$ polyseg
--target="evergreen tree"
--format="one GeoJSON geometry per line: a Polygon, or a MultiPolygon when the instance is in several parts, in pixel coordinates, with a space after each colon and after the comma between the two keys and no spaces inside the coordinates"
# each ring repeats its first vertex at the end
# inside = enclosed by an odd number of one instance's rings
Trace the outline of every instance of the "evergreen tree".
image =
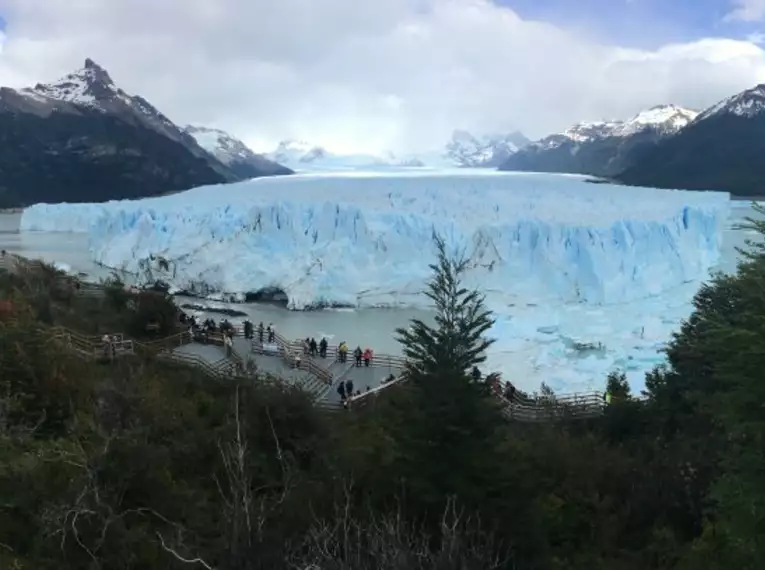
{"type": "Polygon", "coordinates": [[[413,380],[446,374],[467,376],[472,368],[486,361],[485,351],[495,341],[484,336],[494,323],[490,311],[486,309],[484,296],[478,291],[465,288],[461,281],[469,264],[464,255],[449,256],[444,240],[435,233],[433,237],[437,251],[437,262],[430,265],[434,275],[428,283],[424,294],[433,301],[436,312],[434,328],[417,319],[413,319],[408,330],[401,328],[397,329],[398,340],[403,346],[403,351],[409,362],[409,373],[413,380]]]}

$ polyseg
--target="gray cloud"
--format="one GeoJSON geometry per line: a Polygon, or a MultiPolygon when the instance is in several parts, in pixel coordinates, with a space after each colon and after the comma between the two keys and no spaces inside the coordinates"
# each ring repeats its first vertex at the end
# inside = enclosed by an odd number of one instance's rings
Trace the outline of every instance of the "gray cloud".
{"type": "Polygon", "coordinates": [[[536,138],[580,120],[626,117],[649,105],[670,102],[700,108],[765,79],[765,52],[749,41],[707,40],[643,51],[596,43],[587,37],[542,22],[524,21],[512,11],[481,0],[387,0],[380,2],[341,0],[0,0],[0,12],[8,22],[0,65],[0,84],[19,86],[52,79],[80,66],[87,55],[102,64],[125,90],[145,96],[178,123],[201,123],[227,129],[255,146],[271,145],[283,138],[299,137],[335,148],[414,150],[439,147],[454,127],[485,131],[517,128],[536,138]]]}

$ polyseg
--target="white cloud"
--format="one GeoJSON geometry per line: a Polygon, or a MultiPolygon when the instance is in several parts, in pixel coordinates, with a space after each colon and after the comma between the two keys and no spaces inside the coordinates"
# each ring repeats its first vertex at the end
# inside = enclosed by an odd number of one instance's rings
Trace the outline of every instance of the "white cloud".
{"type": "Polygon", "coordinates": [[[731,0],[730,4],[734,7],[732,11],[727,14],[724,19],[726,21],[735,21],[754,22],[763,20],[765,17],[765,0],[731,0]]]}
{"type": "Polygon", "coordinates": [[[0,0],[0,12],[9,24],[0,60],[0,84],[22,85],[52,79],[80,66],[87,55],[103,65],[126,91],[142,94],[179,123],[193,122],[225,128],[251,142],[271,145],[282,138],[299,137],[340,150],[419,149],[441,146],[454,127],[478,131],[517,128],[536,138],[577,121],[628,116],[645,107],[667,101],[700,108],[765,79],[765,52],[752,42],[709,39],[644,51],[597,43],[583,36],[543,22],[525,21],[512,11],[481,0],[387,0],[380,2],[337,0],[0,0]]]}

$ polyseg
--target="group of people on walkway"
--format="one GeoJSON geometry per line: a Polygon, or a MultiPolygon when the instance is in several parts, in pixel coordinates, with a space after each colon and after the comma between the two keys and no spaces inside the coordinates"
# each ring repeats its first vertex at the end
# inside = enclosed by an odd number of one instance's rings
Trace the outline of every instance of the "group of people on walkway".
{"type": "Polygon", "coordinates": [[[341,380],[338,384],[337,391],[340,396],[341,401],[346,408],[350,399],[361,394],[360,390],[356,390],[354,393],[354,385],[352,380],[349,379],[344,381],[341,380]]]}
{"type": "Polygon", "coordinates": [[[327,338],[322,338],[318,344],[313,336],[312,338],[307,337],[303,342],[303,351],[304,355],[309,355],[313,357],[319,356],[322,358],[326,358],[328,346],[327,338]]]}
{"type": "Polygon", "coordinates": [[[262,320],[256,328],[251,321],[245,320],[243,324],[243,329],[244,337],[249,340],[254,339],[254,335],[257,330],[258,339],[261,344],[265,342],[272,344],[275,340],[276,332],[273,323],[269,323],[265,328],[262,320]]]}
{"type": "MultiPolygon", "coordinates": [[[[496,372],[490,374],[486,377],[485,381],[496,395],[505,399],[511,402],[514,401],[516,393],[516,388],[510,381],[502,382],[500,374],[496,372]]],[[[479,382],[482,378],[482,374],[480,370],[477,366],[474,366],[471,373],[472,378],[475,382],[479,382]]]]}
{"type": "MultiPolygon", "coordinates": [[[[370,366],[374,354],[371,348],[366,347],[363,351],[359,345],[353,352],[356,367],[361,367],[363,362],[366,367],[370,366]]],[[[349,350],[347,343],[343,341],[338,345],[337,352],[337,357],[339,362],[346,364],[349,350]]]]}

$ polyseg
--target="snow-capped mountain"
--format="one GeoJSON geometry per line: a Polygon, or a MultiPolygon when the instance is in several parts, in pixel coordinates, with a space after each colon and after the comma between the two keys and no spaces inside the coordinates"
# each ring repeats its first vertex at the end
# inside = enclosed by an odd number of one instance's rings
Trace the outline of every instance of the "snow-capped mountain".
{"type": "Polygon", "coordinates": [[[398,153],[389,151],[378,154],[352,153],[336,153],[318,145],[314,145],[302,140],[293,139],[282,141],[275,150],[265,155],[271,160],[288,166],[298,171],[315,170],[408,168],[490,167],[497,167],[510,155],[530,142],[519,132],[497,135],[486,135],[479,138],[463,130],[455,130],[451,138],[443,149],[418,153],[398,153]]]}
{"type": "MultiPolygon", "coordinates": [[[[23,95],[43,101],[59,101],[108,115],[116,115],[123,119],[152,129],[164,136],[182,144],[196,156],[208,160],[209,154],[197,144],[196,140],[179,127],[141,96],[130,95],[116,85],[106,70],[89,58],[85,62],[84,67],[54,82],[45,84],[39,83],[34,87],[19,90],[23,95]]],[[[219,168],[215,161],[210,165],[219,168]]]]}
{"type": "Polygon", "coordinates": [[[513,170],[551,172],[563,172],[611,176],[623,171],[641,151],[661,139],[674,135],[697,118],[698,112],[673,105],[660,105],[640,112],[626,121],[581,122],[560,133],[554,134],[532,143],[510,156],[501,166],[500,170],[513,170]]]}
{"type": "Polygon", "coordinates": [[[446,144],[444,157],[455,166],[464,167],[497,167],[504,163],[509,156],[525,146],[530,142],[520,131],[502,135],[486,135],[479,138],[464,130],[455,130],[452,135],[451,140],[446,144]]]}
{"type": "Polygon", "coordinates": [[[698,116],[698,120],[705,120],[720,115],[729,115],[747,118],[752,118],[761,115],[765,110],[765,84],[761,84],[725,99],[706,110],[698,116]]]}
{"type": "Polygon", "coordinates": [[[721,190],[744,196],[765,196],[762,182],[765,178],[765,167],[761,157],[765,155],[765,85],[758,85],[752,88],[725,99],[705,110],[673,136],[663,138],[637,155],[626,169],[615,177],[620,181],[634,185],[703,190],[721,190]]]}
{"type": "Polygon", "coordinates": [[[305,141],[291,139],[280,142],[275,150],[265,156],[271,160],[287,166],[296,171],[337,170],[374,169],[396,167],[420,167],[425,165],[415,157],[408,156],[398,157],[392,153],[385,153],[378,155],[360,153],[356,154],[345,154],[332,152],[321,146],[311,144],[305,141]]]}
{"type": "Polygon", "coordinates": [[[88,58],[82,68],[56,81],[22,89],[0,88],[0,127],[5,145],[0,156],[0,170],[4,173],[0,201],[10,203],[94,201],[151,196],[201,185],[235,181],[242,178],[198,144],[194,138],[179,127],[141,96],[129,94],[116,85],[106,70],[88,58]]]}
{"type": "Polygon", "coordinates": [[[265,175],[288,174],[292,172],[290,169],[268,159],[262,155],[254,153],[246,144],[223,130],[199,126],[190,125],[185,127],[185,132],[192,136],[200,146],[241,177],[248,178],[265,175]]]}

